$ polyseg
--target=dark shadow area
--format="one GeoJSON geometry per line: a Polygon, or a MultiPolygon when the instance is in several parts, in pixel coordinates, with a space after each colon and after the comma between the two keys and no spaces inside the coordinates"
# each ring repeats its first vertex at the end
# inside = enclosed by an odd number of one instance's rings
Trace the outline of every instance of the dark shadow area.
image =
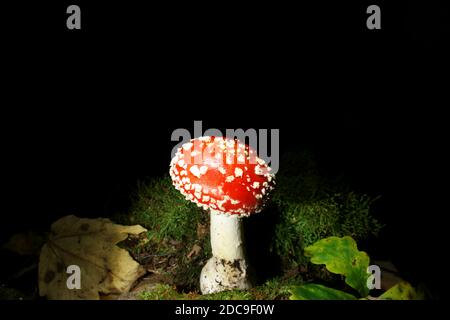
{"type": "Polygon", "coordinates": [[[270,205],[258,214],[255,214],[245,219],[244,224],[245,236],[247,255],[249,262],[255,273],[257,279],[257,284],[262,284],[268,279],[283,275],[282,260],[276,253],[272,251],[273,240],[275,236],[275,227],[280,217],[278,209],[275,205],[270,205]]]}

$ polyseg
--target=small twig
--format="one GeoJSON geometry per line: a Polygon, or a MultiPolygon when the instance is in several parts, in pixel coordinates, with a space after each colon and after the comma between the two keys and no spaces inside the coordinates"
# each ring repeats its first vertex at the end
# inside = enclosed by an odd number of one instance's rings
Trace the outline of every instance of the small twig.
{"type": "Polygon", "coordinates": [[[155,269],[156,270],[151,269],[147,269],[147,271],[155,274],[159,274],[159,275],[163,274],[163,273],[155,269]]]}

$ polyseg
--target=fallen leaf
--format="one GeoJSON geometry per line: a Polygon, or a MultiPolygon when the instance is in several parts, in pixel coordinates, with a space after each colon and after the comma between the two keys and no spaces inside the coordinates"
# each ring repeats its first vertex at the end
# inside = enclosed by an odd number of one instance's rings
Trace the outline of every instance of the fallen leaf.
{"type": "Polygon", "coordinates": [[[58,220],[51,226],[51,235],[47,243],[42,247],[39,264],[39,294],[49,299],[66,300],[99,299],[100,293],[104,295],[127,292],[136,280],[145,273],[144,268],[135,261],[126,250],[119,248],[116,244],[124,240],[131,234],[139,234],[147,230],[138,225],[130,226],[125,226],[114,224],[108,219],[101,218],[95,219],[87,219],[69,215],[58,220]],[[79,267],[81,272],[81,289],[67,289],[67,280],[70,275],[66,271],[69,265],[75,265],[79,267]]]}
{"type": "Polygon", "coordinates": [[[196,256],[200,253],[201,249],[200,245],[194,244],[193,248],[191,250],[187,255],[187,258],[190,259],[195,256],[196,256]]]}

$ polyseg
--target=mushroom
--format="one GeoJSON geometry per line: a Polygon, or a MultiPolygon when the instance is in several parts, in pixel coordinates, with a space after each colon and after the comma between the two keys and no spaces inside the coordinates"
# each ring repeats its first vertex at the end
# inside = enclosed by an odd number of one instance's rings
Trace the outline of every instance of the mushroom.
{"type": "Polygon", "coordinates": [[[210,233],[212,252],[213,256],[202,269],[200,280],[201,293],[205,294],[235,289],[249,289],[251,285],[246,258],[243,235],[242,218],[261,211],[267,199],[268,195],[275,185],[274,174],[270,173],[270,167],[256,155],[256,151],[237,140],[227,138],[206,136],[193,139],[180,147],[170,163],[170,174],[174,187],[182,193],[186,198],[206,210],[210,210],[210,233]]]}

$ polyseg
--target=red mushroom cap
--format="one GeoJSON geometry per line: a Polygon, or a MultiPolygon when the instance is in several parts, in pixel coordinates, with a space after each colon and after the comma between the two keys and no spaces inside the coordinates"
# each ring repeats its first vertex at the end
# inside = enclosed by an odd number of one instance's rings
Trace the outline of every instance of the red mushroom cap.
{"type": "Polygon", "coordinates": [[[275,185],[274,177],[265,161],[257,157],[256,152],[247,145],[233,139],[206,136],[191,140],[180,147],[171,162],[170,173],[174,186],[189,200],[206,209],[210,209],[227,214],[248,215],[261,211],[269,193],[275,185]]]}

